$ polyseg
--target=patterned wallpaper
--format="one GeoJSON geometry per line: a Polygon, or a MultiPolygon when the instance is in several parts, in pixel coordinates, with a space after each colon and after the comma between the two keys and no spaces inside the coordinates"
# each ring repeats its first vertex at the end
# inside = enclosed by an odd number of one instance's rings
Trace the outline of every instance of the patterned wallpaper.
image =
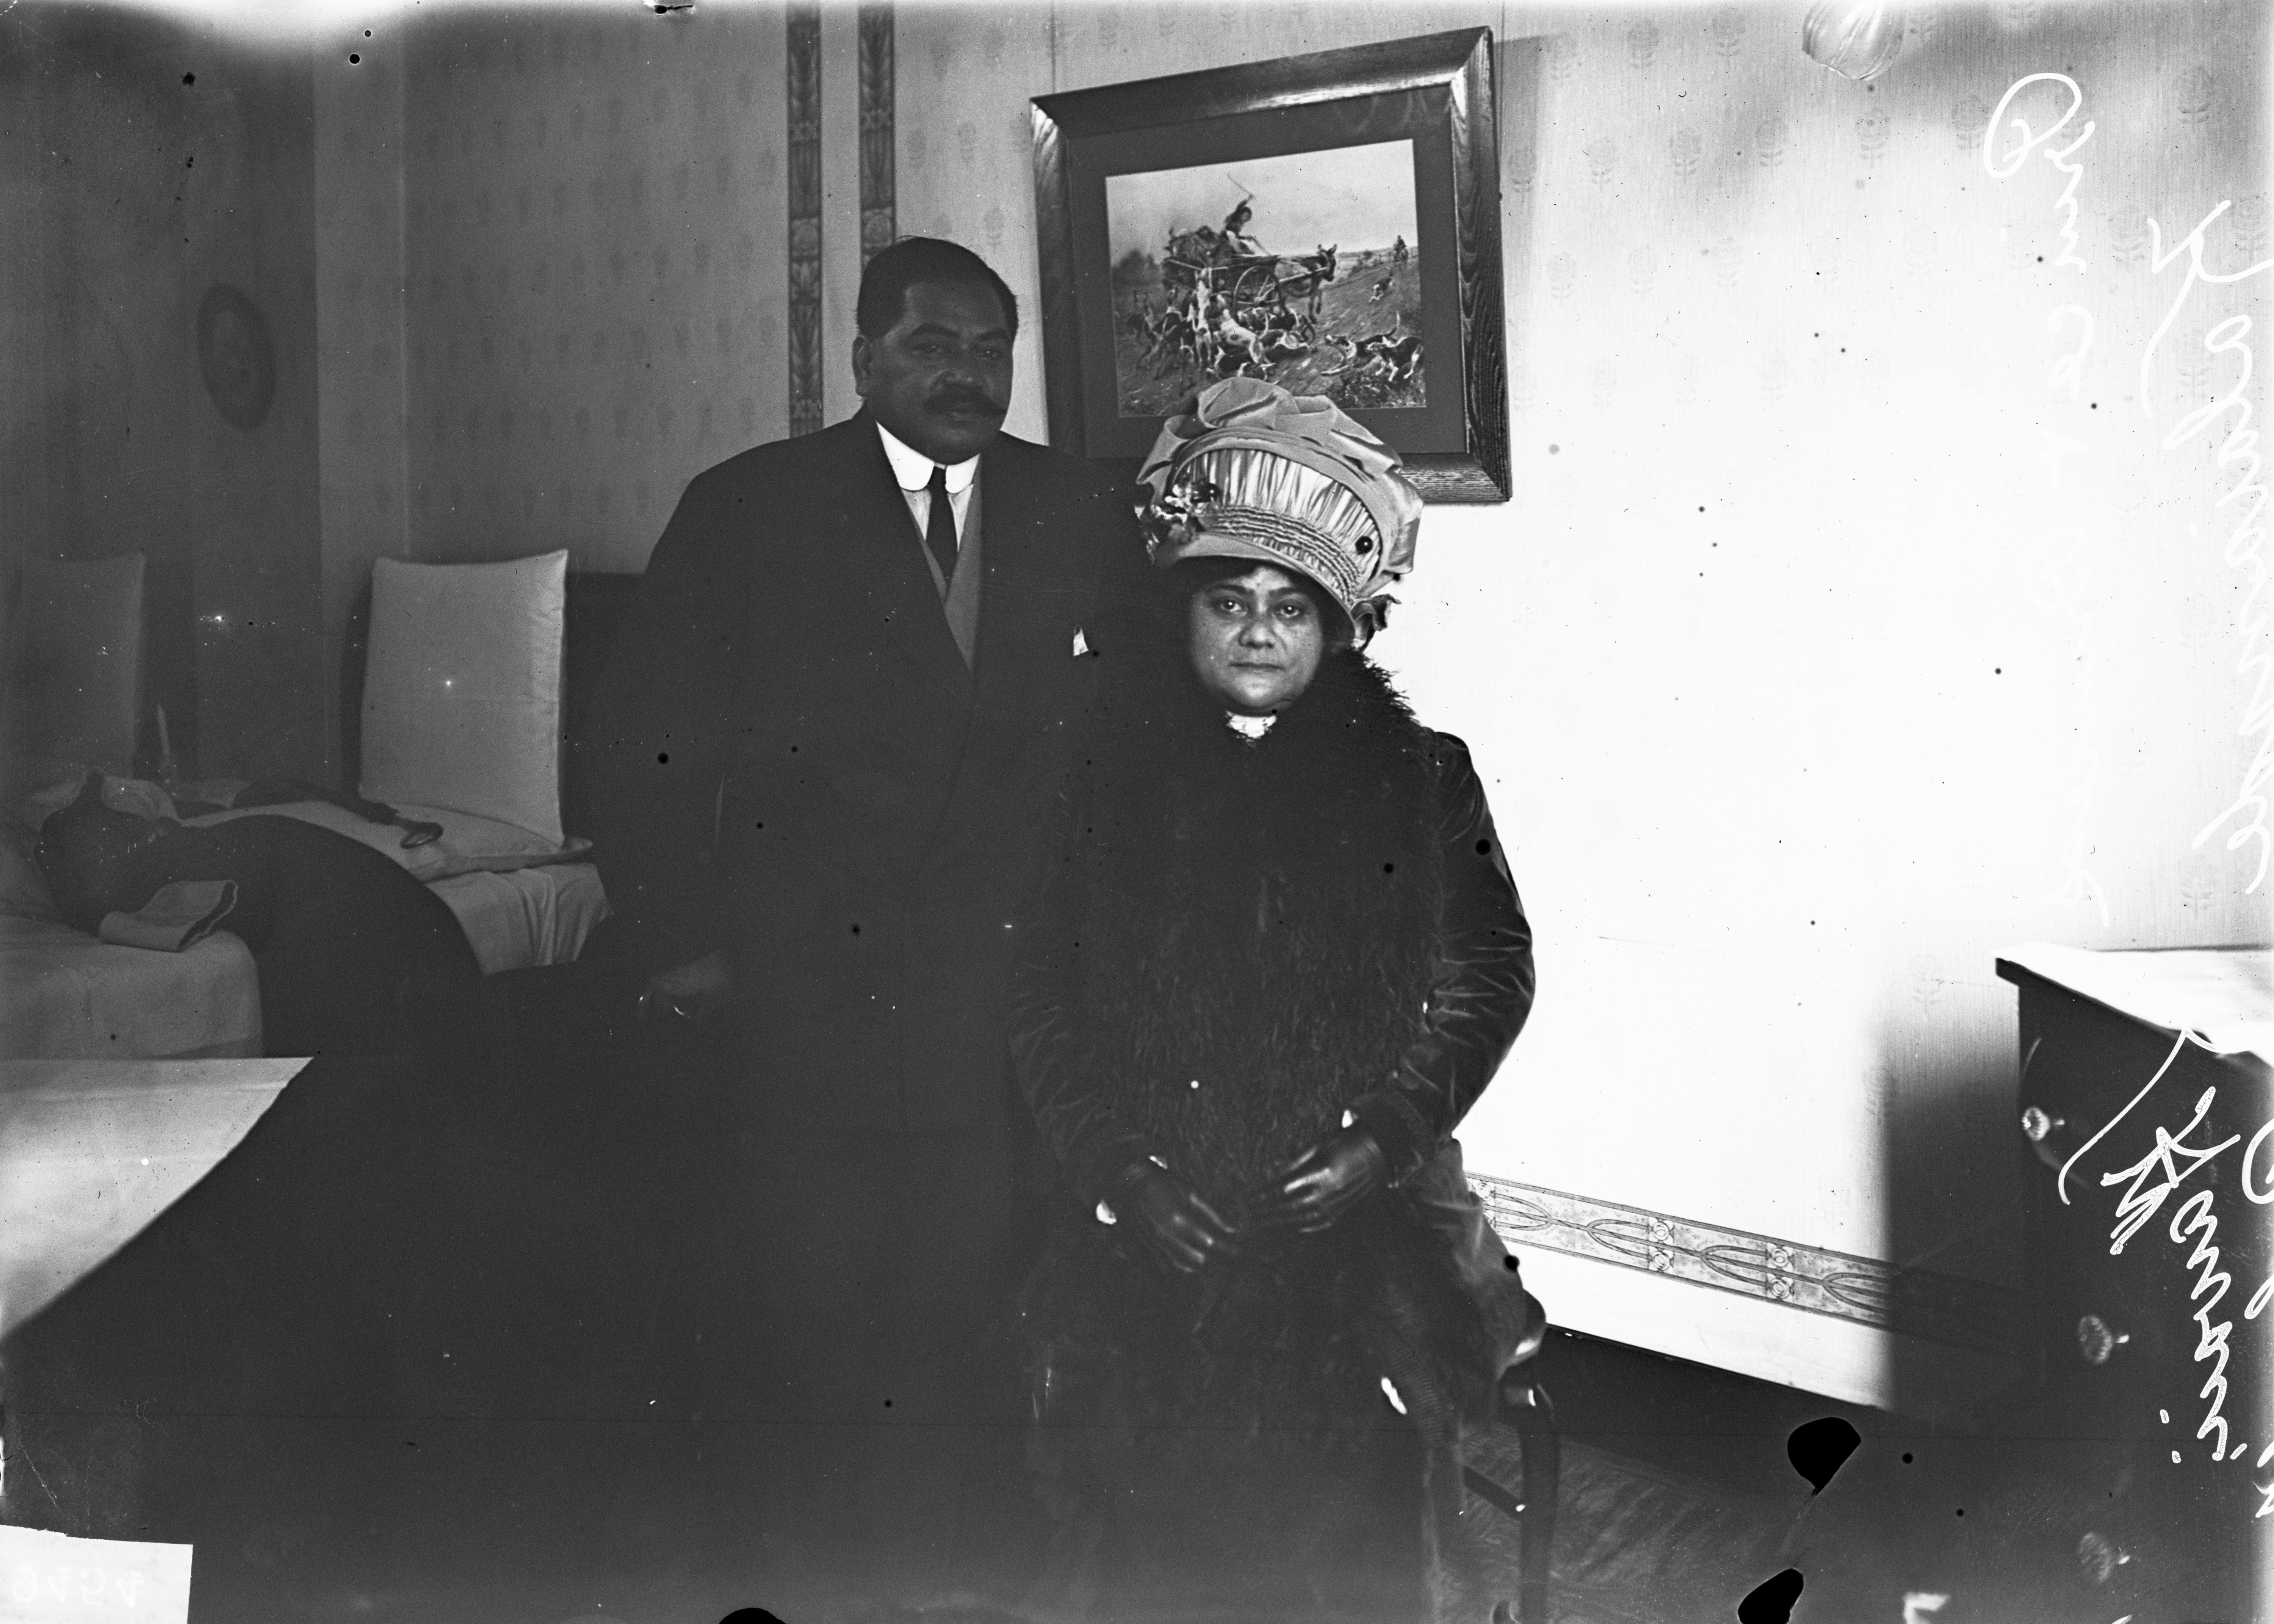
{"type": "Polygon", "coordinates": [[[294,56],[245,49],[210,17],[52,3],[0,12],[0,121],[5,121],[7,320],[0,355],[0,433],[9,472],[0,478],[0,563],[24,555],[97,558],[139,551],[146,556],[145,724],[162,704],[181,755],[211,773],[320,772],[324,748],[316,583],[315,295],[311,271],[310,84],[294,56]],[[224,420],[204,388],[196,337],[200,304],[216,283],[239,289],[262,314],[275,360],[275,389],[266,417],[248,428],[224,420]]]}
{"type": "MultiPolygon", "coordinates": [[[[379,557],[404,558],[410,548],[403,283],[403,51],[401,26],[381,15],[366,37],[361,19],[337,27],[311,52],[315,109],[313,147],[319,383],[318,418],[322,521],[320,566],[323,620],[322,670],[340,671],[349,613],[379,557]]],[[[325,692],[328,746],[340,782],[352,782],[358,764],[343,759],[339,692],[328,684],[325,692]]]]}
{"type": "Polygon", "coordinates": [[[1034,237],[1034,199],[1028,98],[1058,87],[1052,54],[1063,28],[1058,15],[1047,6],[922,6],[897,4],[900,117],[897,123],[899,213],[901,231],[948,237],[963,243],[990,261],[1021,303],[1021,327],[1013,350],[1017,383],[1006,431],[1042,442],[1048,439],[1040,334],[1039,260],[1034,237]]]}
{"type": "MultiPolygon", "coordinates": [[[[331,139],[370,144],[400,127],[402,403],[408,549],[420,558],[492,559],[566,545],[580,568],[634,568],[643,562],[686,480],[711,462],[786,432],[783,26],[779,8],[749,6],[666,15],[629,6],[531,13],[452,10],[393,25],[403,56],[400,112],[335,102],[331,139]]],[[[340,405],[343,429],[359,405],[377,423],[395,386],[367,355],[370,373],[340,405]]],[[[331,289],[345,301],[386,279],[387,266],[342,251],[331,289]]],[[[361,229],[350,205],[334,229],[361,229]]]]}
{"type": "MultiPolygon", "coordinates": [[[[9,567],[0,576],[12,577],[15,560],[49,532],[47,436],[42,425],[47,415],[45,265],[39,236],[21,230],[0,234],[0,352],[13,357],[13,364],[0,372],[0,511],[10,517],[0,531],[0,553],[9,567]]],[[[30,64],[26,56],[11,50],[0,59],[0,219],[35,219],[45,195],[38,155],[42,143],[38,99],[30,92],[30,64]]],[[[0,590],[12,590],[11,577],[0,590]]]]}
{"type": "MultiPolygon", "coordinates": [[[[1502,165],[1516,496],[1505,508],[1432,510],[1400,619],[1378,647],[1427,719],[1467,738],[1487,778],[1540,936],[1544,995],[1516,1056],[1464,1132],[1480,1174],[1796,1245],[1996,1282],[2012,1278],[2013,996],[1991,972],[1998,950],[2032,936],[2105,947],[2241,940],[2263,933],[2248,853],[2195,840],[2249,770],[2243,570],[2221,557],[2235,520],[2212,433],[2172,436],[2180,415],[2233,387],[2238,357],[2203,346],[2263,310],[2266,278],[2195,290],[2141,372],[2182,272],[2150,265],[2150,218],[2171,237],[2232,199],[2203,236],[2207,263],[2233,268],[2266,256],[2262,13],[2237,0],[1915,8],[1902,56],[1871,86],[1834,79],[1801,55],[1798,4],[1137,4],[894,7],[891,193],[900,230],[956,237],[993,260],[1026,304],[1012,431],[1043,437],[1028,96],[1481,23],[1501,41],[1502,165]],[[2037,71],[2068,74],[2087,102],[2073,245],[2048,165],[1993,179],[1982,154],[2006,86],[2037,71]]],[[[636,568],[689,474],[788,425],[792,125],[784,8],[706,2],[696,11],[423,12],[401,44],[401,407],[405,543],[421,557],[490,557],[566,544],[586,567],[636,568]]],[[[824,421],[853,406],[845,360],[868,193],[881,182],[855,4],[813,11],[818,203],[817,364],[824,421]]],[[[329,297],[383,251],[341,199],[329,297]]],[[[341,432],[359,391],[380,413],[389,388],[374,357],[368,387],[341,373],[341,432]]],[[[320,82],[320,116],[346,141],[362,116],[320,82]]]]}
{"type": "MultiPolygon", "coordinates": [[[[2180,414],[2232,386],[2237,365],[2201,348],[2225,317],[2263,311],[2265,281],[2195,292],[2138,394],[2140,357],[2179,284],[2149,268],[2149,216],[2174,234],[2232,197],[2205,242],[2220,269],[2265,257],[2264,125],[2250,94],[2263,48],[2259,13],[2236,2],[1915,8],[1903,56],[1870,87],[1835,79],[1801,54],[1798,5],[1178,4],[1163,2],[1035,11],[900,6],[902,220],[994,250],[1022,297],[1035,293],[1025,96],[1481,23],[1501,40],[1502,180],[1516,497],[1504,508],[1431,510],[1402,616],[1378,646],[1427,720],[1467,737],[1487,778],[1541,939],[1542,1001],[1512,1060],[1464,1131],[1474,1171],[1811,1247],[1999,1282],[2013,1279],[2013,996],[1991,969],[1999,949],[2032,936],[2111,947],[2263,937],[2248,853],[2191,843],[2248,772],[2242,571],[2225,566],[2216,436],[2163,443],[2180,414]],[[2068,72],[2097,125],[2080,184],[2079,270],[2061,264],[2059,177],[2038,161],[2004,182],[1983,169],[1984,132],[2007,85],[2037,71],[2068,72]],[[2082,329],[2046,330],[2061,304],[2086,306],[2097,332],[2074,398],[2050,380],[2082,329]]],[[[1028,432],[1042,424],[1037,360],[1020,356],[1028,432]]]]}

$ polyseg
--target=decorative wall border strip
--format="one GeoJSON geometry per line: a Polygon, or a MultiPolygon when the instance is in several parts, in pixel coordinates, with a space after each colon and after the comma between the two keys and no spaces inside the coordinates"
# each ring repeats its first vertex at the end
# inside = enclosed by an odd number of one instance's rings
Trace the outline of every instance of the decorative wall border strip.
{"type": "Polygon", "coordinates": [[[2013,1357],[2023,1345],[2020,1294],[1995,1285],[1926,1271],[1491,1177],[1472,1175],[1471,1181],[1497,1232],[1511,1248],[1547,1250],[1635,1269],[1880,1328],[2013,1357]]]}
{"type": "Polygon", "coordinates": [[[822,360],[822,243],[820,6],[817,0],[794,0],[786,11],[786,92],[787,163],[787,376],[789,432],[795,436],[821,429],[825,417],[822,360]]]}
{"type": "Polygon", "coordinates": [[[896,237],[895,23],[892,0],[864,0],[858,11],[859,203],[862,259],[863,263],[896,237]]]}

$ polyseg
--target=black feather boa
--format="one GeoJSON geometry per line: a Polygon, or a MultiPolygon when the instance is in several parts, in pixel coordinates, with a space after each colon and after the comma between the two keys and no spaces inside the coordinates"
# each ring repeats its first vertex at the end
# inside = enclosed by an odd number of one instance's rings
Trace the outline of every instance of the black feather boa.
{"type": "MultiPolygon", "coordinates": [[[[1438,832],[1438,742],[1362,655],[1329,654],[1310,690],[1258,741],[1242,740],[1182,671],[1164,672],[1153,688],[1125,682],[1088,763],[1072,839],[1081,989],[1074,1021],[1083,1067],[1108,1082],[1120,1121],[1237,1226],[1274,1170],[1337,1126],[1348,1104],[1391,1079],[1418,1030],[1434,969],[1444,878],[1438,832]]],[[[1038,1380],[1096,1423],[1188,1428],[1222,1447],[1408,1425],[1442,1437],[1454,1416],[1482,1407],[1493,1376],[1493,1344],[1438,1240],[1396,1191],[1381,1191],[1326,1235],[1248,1244],[1239,1259],[1189,1278],[1162,1269],[1125,1230],[1066,1204],[1023,1299],[1023,1321],[1038,1380]],[[1402,1414],[1382,1390],[1393,1374],[1402,1414]]]]}

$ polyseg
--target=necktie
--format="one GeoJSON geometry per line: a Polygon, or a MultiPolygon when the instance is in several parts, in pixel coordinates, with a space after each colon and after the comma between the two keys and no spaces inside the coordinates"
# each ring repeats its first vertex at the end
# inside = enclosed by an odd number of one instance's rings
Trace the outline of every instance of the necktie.
{"type": "Polygon", "coordinates": [[[953,508],[946,483],[946,470],[936,463],[928,486],[930,500],[924,540],[938,566],[943,584],[953,581],[958,557],[957,535],[953,508]]]}

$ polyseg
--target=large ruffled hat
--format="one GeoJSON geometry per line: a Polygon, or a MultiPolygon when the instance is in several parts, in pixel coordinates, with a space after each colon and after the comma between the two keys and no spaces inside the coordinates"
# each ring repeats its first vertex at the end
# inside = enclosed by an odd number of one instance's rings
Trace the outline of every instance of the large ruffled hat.
{"type": "Polygon", "coordinates": [[[1140,470],[1145,499],[1139,510],[1151,561],[1156,568],[1210,556],[1248,558],[1298,571],[1321,587],[1351,621],[1355,641],[1362,645],[1383,622],[1390,601],[1386,590],[1412,568],[1423,502],[1392,450],[1323,396],[1298,396],[1260,379],[1233,378],[1210,386],[1166,422],[1140,470]]]}

